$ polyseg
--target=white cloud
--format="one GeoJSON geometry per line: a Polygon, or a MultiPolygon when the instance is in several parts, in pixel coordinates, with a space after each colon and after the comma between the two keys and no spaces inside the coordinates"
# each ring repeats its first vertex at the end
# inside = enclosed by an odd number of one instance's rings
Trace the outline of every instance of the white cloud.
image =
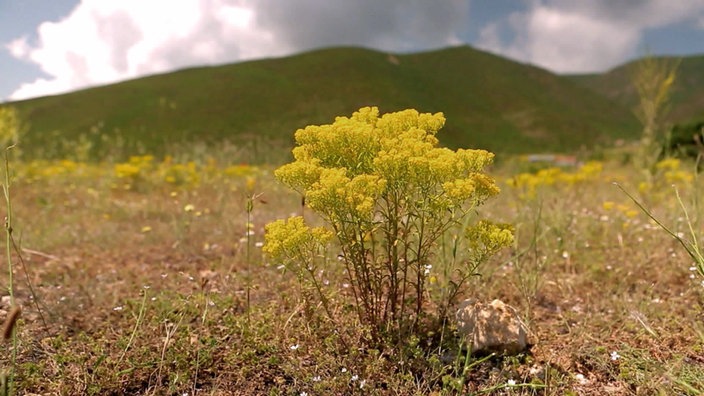
{"type": "Polygon", "coordinates": [[[468,0],[447,0],[439,3],[422,0],[403,1],[397,0],[195,0],[122,0],[118,1],[82,0],[69,15],[58,22],[44,22],[38,27],[36,43],[28,43],[26,38],[16,39],[5,46],[14,57],[38,64],[47,77],[21,85],[9,98],[15,100],[57,93],[195,65],[212,64],[283,55],[302,50],[331,45],[360,45],[392,51],[416,50],[460,43],[456,33],[466,21],[468,0]]]}
{"type": "Polygon", "coordinates": [[[161,72],[191,65],[207,64],[286,53],[287,48],[275,42],[269,33],[253,26],[253,11],[235,1],[219,0],[190,0],[168,1],[122,0],[118,2],[95,0],[83,0],[67,17],[57,22],[44,22],[38,28],[38,39],[36,45],[29,45],[26,39],[18,39],[9,44],[8,48],[15,57],[38,64],[48,76],[22,85],[9,97],[14,100],[57,93],[98,84],[109,83],[142,75],[161,72]]]}
{"type": "Polygon", "coordinates": [[[479,47],[519,60],[538,65],[557,72],[589,72],[602,71],[634,57],[641,48],[645,30],[693,20],[704,14],[704,3],[700,0],[683,0],[675,2],[667,0],[624,0],[617,2],[606,0],[579,2],[567,0],[540,0],[532,2],[526,11],[513,13],[507,18],[489,24],[482,29],[478,43],[479,47]],[[501,32],[510,34],[514,37],[509,40],[502,40],[501,32]]]}
{"type": "Polygon", "coordinates": [[[10,97],[11,100],[17,100],[48,95],[70,91],[73,87],[68,80],[60,79],[55,79],[38,78],[34,82],[21,84],[21,85],[10,97]]]}
{"type": "Polygon", "coordinates": [[[28,44],[26,35],[12,41],[4,46],[7,48],[11,55],[17,58],[23,58],[27,56],[30,50],[29,44],[28,44]]]}

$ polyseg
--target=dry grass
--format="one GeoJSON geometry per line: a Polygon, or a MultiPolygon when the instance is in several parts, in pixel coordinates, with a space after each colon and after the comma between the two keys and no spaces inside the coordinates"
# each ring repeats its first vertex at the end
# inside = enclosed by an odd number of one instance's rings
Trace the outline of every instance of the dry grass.
{"type": "MultiPolygon", "coordinates": [[[[49,328],[43,328],[20,267],[16,266],[16,296],[24,311],[17,327],[19,344],[15,392],[64,395],[87,394],[193,395],[452,394],[464,368],[469,367],[462,391],[489,394],[602,395],[698,394],[704,390],[704,289],[688,258],[674,240],[647,220],[611,182],[620,181],[631,191],[638,191],[639,172],[607,163],[602,174],[585,181],[538,186],[533,199],[506,185],[503,195],[482,211],[492,218],[517,224],[519,246],[497,258],[474,283],[470,295],[482,299],[500,298],[522,310],[529,319],[537,342],[526,355],[482,360],[454,357],[449,334],[442,354],[437,352],[437,334],[429,334],[402,348],[364,348],[365,330],[357,324],[342,277],[331,273],[329,283],[337,324],[329,322],[317,302],[305,300],[294,279],[260,254],[265,223],[301,211],[299,198],[282,190],[265,169],[255,173],[256,181],[243,176],[226,179],[214,176],[179,188],[152,181],[129,191],[112,179],[65,174],[29,182],[18,179],[14,185],[15,231],[49,328]],[[247,227],[247,197],[262,193],[254,202],[252,225],[247,227]],[[252,286],[249,312],[246,292],[252,286]]],[[[642,195],[655,214],[681,232],[685,230],[674,196],[668,188],[653,188],[642,195]]],[[[9,365],[8,354],[1,354],[0,368],[9,365]]],[[[505,180],[511,169],[496,171],[505,180]]],[[[682,196],[693,196],[685,185],[682,196]]]]}

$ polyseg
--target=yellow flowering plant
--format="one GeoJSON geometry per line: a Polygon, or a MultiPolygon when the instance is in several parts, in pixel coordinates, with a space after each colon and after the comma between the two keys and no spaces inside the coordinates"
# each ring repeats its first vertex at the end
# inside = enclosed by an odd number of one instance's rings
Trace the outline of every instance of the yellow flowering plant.
{"type": "Polygon", "coordinates": [[[114,164],[114,173],[118,180],[124,181],[123,188],[130,190],[139,190],[145,186],[147,174],[154,168],[154,157],[150,155],[145,155],[141,156],[131,156],[128,162],[114,164]]]}
{"type": "MultiPolygon", "coordinates": [[[[0,106],[0,146],[4,149],[11,146],[16,145],[21,135],[24,130],[18,113],[15,108],[7,106],[0,106]]],[[[16,147],[14,151],[17,156],[18,150],[16,147]]]]}
{"type": "MultiPolygon", "coordinates": [[[[438,146],[436,134],[446,122],[443,113],[423,114],[413,109],[381,115],[376,107],[364,107],[349,117],[338,117],[333,124],[307,127],[295,133],[296,146],[293,150],[294,161],[277,169],[274,174],[282,182],[304,196],[306,204],[326,222],[329,234],[320,229],[309,229],[300,217],[267,225],[265,252],[289,266],[296,262],[297,273],[315,281],[316,272],[309,269],[324,242],[333,236],[339,244],[341,261],[353,292],[360,321],[370,326],[374,337],[382,335],[382,329],[391,330],[400,337],[418,330],[419,319],[427,314],[429,294],[426,285],[429,269],[436,265],[438,242],[445,233],[453,231],[478,242],[468,245],[487,254],[468,256],[470,262],[456,263],[457,267],[443,272],[459,275],[459,281],[448,282],[447,287],[459,289],[477,267],[475,259],[485,260],[499,248],[513,243],[510,229],[485,223],[466,232],[460,230],[465,219],[478,206],[499,193],[496,182],[482,171],[493,161],[493,154],[484,150],[452,150],[438,146]]],[[[443,294],[455,297],[457,292],[443,294]]]]}

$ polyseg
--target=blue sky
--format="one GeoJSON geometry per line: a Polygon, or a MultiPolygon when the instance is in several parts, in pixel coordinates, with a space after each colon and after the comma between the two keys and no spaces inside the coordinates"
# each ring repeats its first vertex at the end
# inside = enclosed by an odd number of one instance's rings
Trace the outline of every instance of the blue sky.
{"type": "Polygon", "coordinates": [[[197,65],[216,64],[287,55],[315,48],[339,45],[357,45],[392,52],[410,52],[466,44],[559,73],[578,73],[604,71],[646,53],[675,55],[704,54],[704,0],[698,0],[384,0],[131,0],[0,0],[0,101],[15,100],[59,93],[197,65]]]}

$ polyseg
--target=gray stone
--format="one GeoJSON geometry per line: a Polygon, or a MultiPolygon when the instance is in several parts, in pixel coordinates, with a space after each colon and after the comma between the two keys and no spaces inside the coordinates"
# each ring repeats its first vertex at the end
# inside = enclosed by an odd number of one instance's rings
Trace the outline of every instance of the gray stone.
{"type": "Polygon", "coordinates": [[[459,306],[456,316],[458,332],[460,337],[464,337],[467,347],[471,346],[472,353],[489,353],[494,352],[504,354],[516,354],[526,349],[528,345],[528,330],[514,308],[497,299],[488,304],[469,299],[462,302],[459,306]]]}

